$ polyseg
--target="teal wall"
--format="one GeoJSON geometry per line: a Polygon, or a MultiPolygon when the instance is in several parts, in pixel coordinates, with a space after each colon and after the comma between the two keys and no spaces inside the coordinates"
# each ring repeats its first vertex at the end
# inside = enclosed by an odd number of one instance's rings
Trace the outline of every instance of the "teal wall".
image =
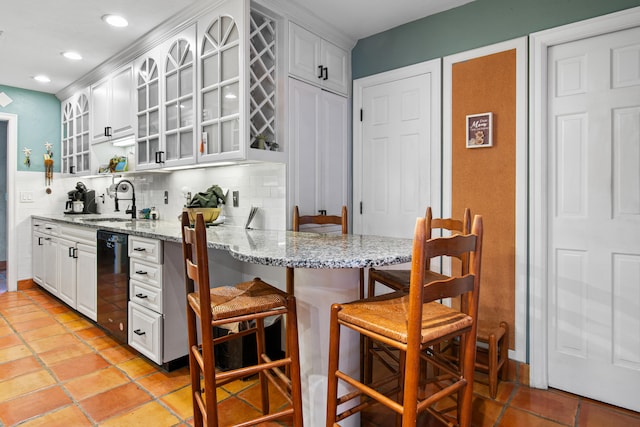
{"type": "Polygon", "coordinates": [[[640,0],[477,0],[466,5],[399,26],[389,30],[358,41],[352,52],[352,75],[354,79],[429,60],[523,36],[542,30],[637,6],[640,6],[640,0]]]}
{"type": "Polygon", "coordinates": [[[0,85],[0,92],[3,92],[14,101],[5,107],[0,107],[0,112],[18,115],[18,127],[17,134],[18,142],[17,153],[18,157],[17,164],[17,171],[33,171],[44,172],[44,165],[45,141],[53,145],[54,170],[60,172],[61,122],[61,105],[59,100],[52,94],[22,89],[8,86],[0,85]],[[22,150],[26,147],[32,149],[30,169],[23,163],[24,155],[22,150]]]}

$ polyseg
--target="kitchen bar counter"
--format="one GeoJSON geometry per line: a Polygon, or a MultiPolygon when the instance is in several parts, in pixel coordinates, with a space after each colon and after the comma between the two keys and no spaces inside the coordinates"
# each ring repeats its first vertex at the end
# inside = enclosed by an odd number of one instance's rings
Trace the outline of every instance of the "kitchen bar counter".
{"type": "MultiPolygon", "coordinates": [[[[219,225],[208,227],[207,232],[208,247],[228,251],[232,257],[244,262],[279,267],[322,269],[374,267],[409,262],[411,253],[411,239],[406,239],[372,236],[306,233],[301,232],[246,229],[236,226],[219,225]]],[[[107,230],[156,239],[181,243],[180,221],[150,220],[129,220],[125,218],[101,217],[101,215],[72,215],[56,214],[54,215],[32,215],[36,219],[47,220],[64,224],[107,230]]]]}
{"type": "MultiPolygon", "coordinates": [[[[327,386],[330,309],[332,303],[356,300],[359,296],[359,268],[397,264],[409,262],[411,257],[412,239],[406,239],[372,236],[309,233],[285,231],[249,230],[235,226],[218,225],[207,228],[208,246],[213,249],[225,251],[232,257],[242,262],[277,267],[294,267],[299,330],[304,423],[308,426],[324,426],[327,386]]],[[[182,242],[179,221],[123,220],[94,220],[101,215],[39,215],[32,218],[67,224],[102,229],[172,242],[182,242]]],[[[341,370],[354,376],[359,372],[360,349],[358,336],[352,331],[346,330],[342,332],[341,353],[341,370]]],[[[357,414],[341,422],[342,427],[357,426],[361,423],[357,414]]]]}

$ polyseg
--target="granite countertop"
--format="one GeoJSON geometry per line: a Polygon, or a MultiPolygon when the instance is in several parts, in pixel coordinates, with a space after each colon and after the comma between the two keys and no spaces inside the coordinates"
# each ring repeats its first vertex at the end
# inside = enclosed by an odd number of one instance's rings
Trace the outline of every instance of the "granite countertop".
{"type": "MultiPolygon", "coordinates": [[[[362,235],[321,234],[301,232],[246,229],[236,226],[220,225],[207,228],[208,247],[227,251],[235,258],[241,261],[272,266],[302,268],[356,268],[389,265],[409,262],[411,258],[412,239],[362,235]]],[[[64,224],[111,231],[155,239],[181,243],[182,239],[179,221],[153,220],[133,220],[121,218],[104,217],[100,215],[72,215],[54,214],[52,215],[32,215],[32,218],[64,224]]]]}

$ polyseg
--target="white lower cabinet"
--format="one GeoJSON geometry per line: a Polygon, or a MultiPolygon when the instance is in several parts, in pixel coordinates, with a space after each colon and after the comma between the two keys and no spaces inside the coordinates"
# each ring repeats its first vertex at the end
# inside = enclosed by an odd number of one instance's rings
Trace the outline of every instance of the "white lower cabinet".
{"type": "Polygon", "coordinates": [[[58,251],[58,241],[57,237],[51,236],[45,236],[43,239],[43,259],[44,266],[42,286],[54,296],[59,296],[58,251]]]}
{"type": "Polygon", "coordinates": [[[34,282],[41,286],[43,285],[44,269],[44,245],[43,240],[45,236],[44,234],[39,232],[34,229],[32,233],[32,277],[34,282]]]}
{"type": "Polygon", "coordinates": [[[186,315],[186,301],[182,247],[180,243],[162,241],[134,236],[129,236],[130,277],[129,286],[128,322],[129,326],[128,337],[128,344],[153,361],[161,365],[168,370],[183,365],[188,352],[188,345],[186,315]]]}
{"type": "Polygon", "coordinates": [[[59,297],[58,238],[59,228],[56,224],[40,220],[34,220],[32,226],[32,256],[33,280],[39,285],[55,296],[59,297]]]}
{"type": "Polygon", "coordinates": [[[34,219],[32,230],[32,254],[33,280],[47,291],[92,320],[97,320],[96,277],[96,231],[85,227],[61,226],[34,219]]]}
{"type": "Polygon", "coordinates": [[[59,273],[59,298],[72,308],[76,309],[77,266],[76,255],[76,242],[70,240],[59,238],[57,246],[59,273]]]}
{"type": "Polygon", "coordinates": [[[128,338],[129,345],[156,363],[162,364],[162,315],[159,313],[144,307],[134,302],[130,301],[128,307],[128,323],[129,325],[128,338]]]}
{"type": "Polygon", "coordinates": [[[91,245],[77,243],[76,263],[76,309],[83,314],[95,321],[97,320],[97,255],[96,242],[91,245]]]}

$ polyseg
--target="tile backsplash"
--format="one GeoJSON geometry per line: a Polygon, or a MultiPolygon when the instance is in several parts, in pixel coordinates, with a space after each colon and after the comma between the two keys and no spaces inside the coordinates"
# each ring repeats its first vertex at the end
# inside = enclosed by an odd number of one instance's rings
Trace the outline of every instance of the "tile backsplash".
{"type": "MultiPolygon", "coordinates": [[[[258,213],[251,225],[255,228],[284,230],[286,226],[286,190],[285,186],[286,170],[284,164],[261,163],[243,165],[185,170],[168,173],[156,173],[138,174],[126,177],[135,185],[137,209],[156,207],[161,219],[177,219],[187,201],[185,193],[190,192],[192,196],[200,192],[204,192],[212,185],[216,184],[228,191],[226,203],[221,209],[227,225],[244,226],[252,206],[259,207],[258,213]],[[239,195],[238,207],[233,207],[232,192],[237,191],[239,195]]],[[[97,194],[105,193],[105,203],[99,198],[99,208],[101,212],[113,211],[114,205],[113,200],[106,195],[106,189],[111,183],[111,178],[93,178],[88,186],[93,186],[97,194]]],[[[120,202],[120,211],[123,212],[129,200],[120,202]]]]}
{"type": "MultiPolygon", "coordinates": [[[[155,207],[159,214],[161,220],[177,220],[186,202],[184,192],[189,191],[194,195],[205,190],[215,183],[228,191],[226,202],[220,214],[225,216],[225,224],[236,226],[244,226],[252,206],[259,207],[258,212],[251,224],[252,228],[263,229],[286,230],[286,165],[277,163],[255,163],[241,165],[192,169],[165,173],[161,172],[137,173],[125,176],[134,184],[136,195],[136,206],[138,210],[145,208],[155,207]],[[238,191],[239,207],[233,207],[232,191],[238,191]],[[165,205],[165,190],[168,195],[165,205]]],[[[88,189],[96,190],[96,197],[99,213],[114,216],[126,216],[125,211],[131,203],[128,199],[119,202],[120,212],[114,212],[115,206],[114,200],[107,193],[107,188],[111,185],[114,178],[110,176],[98,177],[63,177],[55,173],[50,194],[45,192],[44,177],[32,172],[16,172],[16,196],[19,201],[21,192],[29,192],[33,197],[33,203],[17,203],[15,214],[17,219],[16,224],[19,235],[31,236],[31,214],[59,214],[64,212],[67,192],[74,189],[78,181],[84,182],[88,189]]],[[[31,245],[30,239],[18,239],[18,253],[24,255],[24,262],[20,262],[18,274],[20,278],[30,277],[31,245]]],[[[116,182],[122,178],[115,178],[116,182]]]]}

